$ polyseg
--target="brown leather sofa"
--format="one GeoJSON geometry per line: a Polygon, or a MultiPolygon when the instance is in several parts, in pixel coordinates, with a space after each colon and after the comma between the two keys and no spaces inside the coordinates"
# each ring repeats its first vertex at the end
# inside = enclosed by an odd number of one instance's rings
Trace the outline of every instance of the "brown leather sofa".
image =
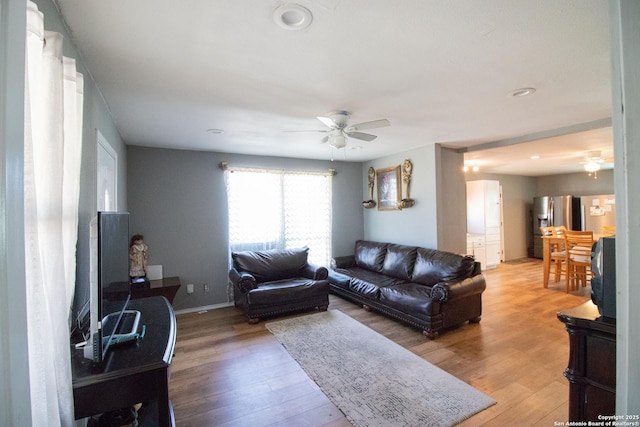
{"type": "Polygon", "coordinates": [[[324,311],[328,308],[329,284],[327,278],[328,271],[325,267],[317,266],[307,263],[308,247],[294,249],[232,252],[233,265],[229,272],[229,279],[233,285],[235,305],[245,311],[250,323],[257,323],[261,317],[272,316],[288,312],[314,308],[324,311]]]}
{"type": "Polygon", "coordinates": [[[423,329],[424,336],[434,339],[442,330],[467,322],[479,322],[482,312],[481,296],[486,287],[485,279],[481,273],[480,264],[470,257],[426,248],[360,240],[356,242],[354,255],[334,258],[329,273],[330,288],[333,293],[363,305],[365,309],[378,311],[423,329]]]}

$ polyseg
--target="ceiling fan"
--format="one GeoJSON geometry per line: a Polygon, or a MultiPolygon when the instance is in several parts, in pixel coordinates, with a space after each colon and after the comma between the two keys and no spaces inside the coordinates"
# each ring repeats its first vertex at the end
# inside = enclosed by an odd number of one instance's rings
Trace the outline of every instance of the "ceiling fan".
{"type": "Polygon", "coordinates": [[[327,143],[333,148],[340,149],[346,147],[347,143],[347,138],[352,138],[367,141],[372,141],[378,137],[372,134],[360,132],[361,130],[365,130],[383,127],[390,126],[389,120],[385,119],[375,120],[352,125],[348,125],[348,121],[350,117],[350,112],[342,110],[338,110],[327,113],[326,116],[317,116],[318,119],[330,129],[317,131],[329,133],[320,142],[327,143]]]}
{"type": "Polygon", "coordinates": [[[597,173],[600,169],[602,164],[613,160],[612,158],[606,159],[601,156],[601,151],[595,150],[593,151],[589,151],[585,157],[585,160],[581,163],[584,167],[585,171],[588,173],[590,177],[592,173],[597,179],[597,173]]]}

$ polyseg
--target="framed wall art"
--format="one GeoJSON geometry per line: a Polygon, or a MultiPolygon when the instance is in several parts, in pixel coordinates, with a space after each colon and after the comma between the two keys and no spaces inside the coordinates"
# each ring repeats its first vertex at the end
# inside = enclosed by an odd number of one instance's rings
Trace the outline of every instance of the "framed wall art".
{"type": "Polygon", "coordinates": [[[376,170],[378,205],[378,210],[398,210],[398,203],[401,199],[401,188],[400,165],[397,166],[376,170]]]}

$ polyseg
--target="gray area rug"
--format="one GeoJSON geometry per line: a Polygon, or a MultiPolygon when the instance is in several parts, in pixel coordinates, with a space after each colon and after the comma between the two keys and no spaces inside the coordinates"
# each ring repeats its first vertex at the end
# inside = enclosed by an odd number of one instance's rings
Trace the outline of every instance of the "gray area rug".
{"type": "Polygon", "coordinates": [[[496,403],[493,399],[339,311],[330,310],[325,312],[267,323],[267,327],[334,404],[342,411],[352,424],[359,426],[436,426],[453,426],[496,403]]]}

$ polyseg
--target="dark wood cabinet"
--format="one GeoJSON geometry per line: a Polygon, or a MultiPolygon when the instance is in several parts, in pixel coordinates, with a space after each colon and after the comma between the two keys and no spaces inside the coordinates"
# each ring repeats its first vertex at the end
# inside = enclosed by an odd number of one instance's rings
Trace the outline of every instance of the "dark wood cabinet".
{"type": "Polygon", "coordinates": [[[568,366],[564,374],[570,384],[569,395],[569,421],[600,421],[599,416],[615,414],[616,360],[616,326],[615,319],[600,316],[597,307],[589,301],[579,306],[568,310],[561,311],[557,315],[558,319],[565,324],[569,337],[570,353],[568,366]]]}
{"type": "Polygon", "coordinates": [[[180,278],[176,276],[177,277],[169,277],[156,280],[151,280],[143,286],[131,288],[131,298],[136,299],[145,298],[153,296],[164,296],[172,305],[175,296],[181,285],[180,278]]]}
{"type": "Polygon", "coordinates": [[[118,345],[110,348],[104,361],[98,365],[84,358],[82,349],[72,351],[72,380],[76,420],[142,403],[140,426],[155,426],[168,427],[174,425],[173,412],[168,393],[170,366],[174,350],[176,335],[175,315],[171,306],[166,298],[160,296],[130,300],[128,309],[141,311],[140,325],[145,325],[145,336],[137,341],[118,345]]]}

